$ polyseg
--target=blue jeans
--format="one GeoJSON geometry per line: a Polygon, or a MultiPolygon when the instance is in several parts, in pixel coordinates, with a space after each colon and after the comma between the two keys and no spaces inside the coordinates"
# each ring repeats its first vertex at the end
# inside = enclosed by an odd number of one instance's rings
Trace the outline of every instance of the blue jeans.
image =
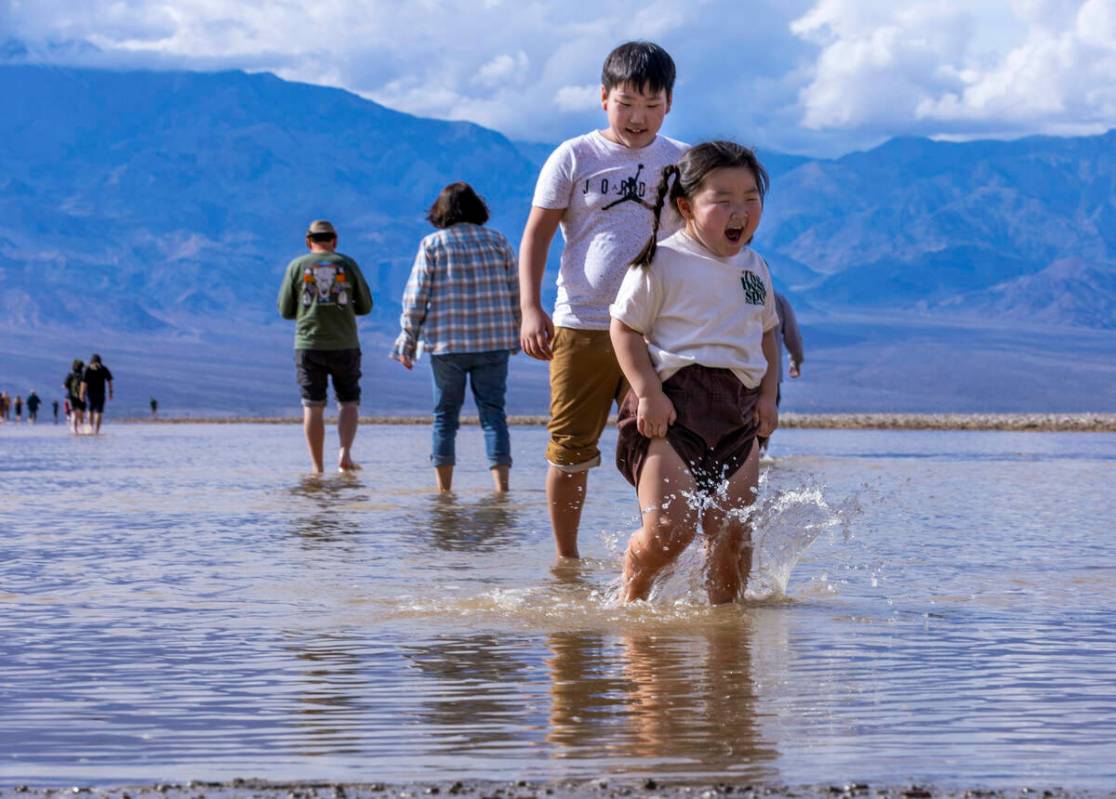
{"type": "Polygon", "coordinates": [[[511,466],[510,439],[506,420],[505,401],[509,352],[503,350],[483,352],[431,355],[434,403],[433,446],[431,461],[434,466],[455,465],[455,439],[459,423],[460,410],[465,398],[466,377],[469,379],[485,438],[486,450],[490,468],[503,465],[511,466]]]}

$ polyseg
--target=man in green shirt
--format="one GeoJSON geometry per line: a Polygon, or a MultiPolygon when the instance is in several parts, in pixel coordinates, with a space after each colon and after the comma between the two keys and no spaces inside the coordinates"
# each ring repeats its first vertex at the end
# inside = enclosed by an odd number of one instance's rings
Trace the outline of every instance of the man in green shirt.
{"type": "Polygon", "coordinates": [[[322,219],[310,223],[306,238],[309,253],[294,259],[288,266],[278,295],[278,309],[282,318],[296,320],[295,360],[304,411],[304,431],[314,471],[323,472],[324,412],[327,401],[327,380],[331,378],[339,406],[338,429],[340,444],[338,464],[342,472],[360,468],[352,459],[351,450],[357,427],[360,394],[361,354],[355,316],[369,314],[372,307],[371,292],[355,260],[336,252],[337,234],[331,223],[322,219]]]}

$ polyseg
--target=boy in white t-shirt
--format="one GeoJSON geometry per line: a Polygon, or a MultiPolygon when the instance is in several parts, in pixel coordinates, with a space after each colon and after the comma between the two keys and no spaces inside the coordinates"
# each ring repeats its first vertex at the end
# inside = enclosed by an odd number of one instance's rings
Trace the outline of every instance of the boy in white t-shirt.
{"type": "MultiPolygon", "coordinates": [[[[558,556],[578,558],[577,533],[590,469],[600,464],[598,443],[613,403],[621,403],[628,389],[609,340],[609,308],[629,266],[653,230],[652,206],[663,167],[675,163],[688,148],[684,143],[657,135],[671,104],[676,67],[668,53],[653,43],[638,41],[620,45],[607,56],[602,72],[601,99],[609,126],[563,142],[548,159],[540,174],[521,246],[519,270],[522,313],[521,346],[528,356],[550,361],[551,404],[546,491],[558,556]],[[558,293],[552,321],[541,305],[541,285],[550,244],[559,226],[565,241],[557,284],[558,293]]],[[[680,225],[676,215],[663,220],[662,235],[670,235],[680,225]]]]}

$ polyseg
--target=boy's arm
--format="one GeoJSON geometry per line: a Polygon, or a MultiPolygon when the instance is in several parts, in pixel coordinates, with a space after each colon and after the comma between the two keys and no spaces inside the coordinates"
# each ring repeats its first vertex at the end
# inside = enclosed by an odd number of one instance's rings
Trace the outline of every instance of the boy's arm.
{"type": "Polygon", "coordinates": [[[534,358],[548,361],[552,357],[550,346],[554,333],[553,322],[541,305],[541,286],[546,266],[548,251],[565,209],[555,209],[533,206],[526,225],[521,243],[519,261],[519,287],[522,318],[521,327],[521,347],[525,353],[534,358]]]}
{"type": "Polygon", "coordinates": [[[647,438],[665,437],[668,427],[678,418],[673,405],[662,391],[662,384],[653,366],[643,334],[614,317],[610,324],[610,336],[617,360],[632,389],[638,398],[637,430],[647,438]]]}
{"type": "Polygon", "coordinates": [[[513,247],[507,242],[505,256],[506,260],[505,267],[507,271],[507,277],[511,298],[514,322],[518,326],[522,325],[522,310],[520,300],[520,293],[517,256],[513,247]]]}
{"type": "Polygon", "coordinates": [[[763,333],[762,348],[767,364],[766,371],[760,385],[760,394],[757,404],[756,413],[758,424],[757,434],[762,437],[768,437],[774,432],[778,425],[778,410],[777,403],[778,381],[778,360],[780,356],[774,327],[763,333]]]}

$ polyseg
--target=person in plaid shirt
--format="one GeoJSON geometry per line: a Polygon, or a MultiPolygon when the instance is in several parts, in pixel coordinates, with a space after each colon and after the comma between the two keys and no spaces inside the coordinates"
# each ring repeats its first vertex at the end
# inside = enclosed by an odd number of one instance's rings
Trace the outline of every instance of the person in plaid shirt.
{"type": "Polygon", "coordinates": [[[508,474],[512,462],[505,408],[506,387],[509,356],[519,350],[520,310],[516,251],[499,231],[484,227],[489,217],[487,206],[468,184],[460,182],[446,186],[431,207],[427,219],[439,230],[422,240],[402,301],[401,330],[390,356],[408,369],[413,368],[419,339],[430,358],[433,376],[434,412],[431,460],[440,492],[450,492],[455,461],[455,439],[468,378],[477,407],[495,488],[499,493],[508,491],[508,474]]]}

